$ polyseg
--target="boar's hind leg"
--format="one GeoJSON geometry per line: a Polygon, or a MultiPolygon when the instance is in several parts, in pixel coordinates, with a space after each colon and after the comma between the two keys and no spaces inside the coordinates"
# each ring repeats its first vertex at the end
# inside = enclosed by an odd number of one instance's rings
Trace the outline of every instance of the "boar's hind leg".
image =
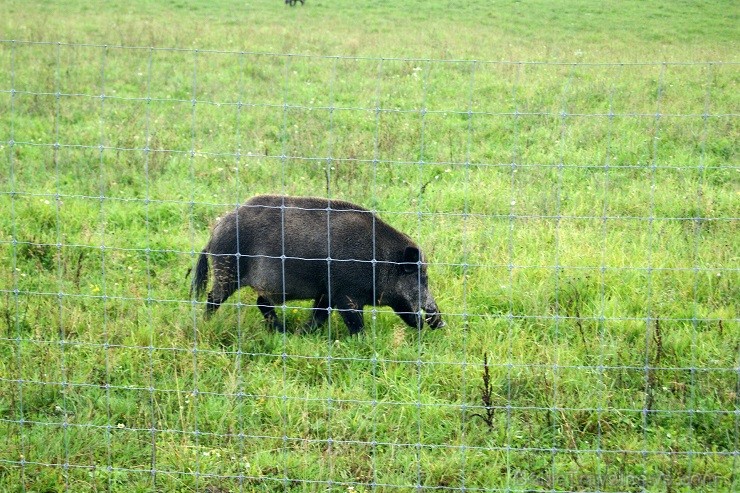
{"type": "Polygon", "coordinates": [[[233,256],[216,255],[212,258],[214,278],[213,286],[207,297],[207,302],[205,310],[205,318],[210,317],[219,307],[225,301],[237,290],[238,286],[234,273],[237,271],[233,256]]]}
{"type": "Polygon", "coordinates": [[[211,316],[227,298],[233,294],[236,288],[235,284],[231,282],[216,282],[207,296],[207,302],[205,310],[205,317],[207,318],[211,316]]]}
{"type": "Polygon", "coordinates": [[[348,296],[339,296],[336,305],[339,310],[342,317],[349,330],[350,334],[353,335],[360,333],[363,329],[364,325],[362,307],[358,303],[348,296]]]}
{"type": "Polygon", "coordinates": [[[259,295],[257,299],[257,305],[269,326],[280,332],[285,332],[285,326],[281,323],[275,310],[274,304],[267,298],[265,296],[259,295]]]}

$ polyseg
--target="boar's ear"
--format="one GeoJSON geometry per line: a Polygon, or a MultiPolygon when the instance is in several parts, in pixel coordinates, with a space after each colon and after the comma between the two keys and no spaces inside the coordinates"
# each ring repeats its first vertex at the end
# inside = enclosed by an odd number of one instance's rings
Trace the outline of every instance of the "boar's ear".
{"type": "Polygon", "coordinates": [[[404,272],[408,273],[412,273],[417,271],[418,267],[418,262],[420,261],[421,255],[419,249],[413,246],[407,246],[404,251],[403,255],[402,266],[404,272]]]}

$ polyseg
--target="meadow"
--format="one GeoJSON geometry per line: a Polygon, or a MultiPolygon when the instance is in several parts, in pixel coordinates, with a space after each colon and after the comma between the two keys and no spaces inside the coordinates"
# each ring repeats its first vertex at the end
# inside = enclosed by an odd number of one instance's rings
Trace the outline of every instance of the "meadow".
{"type": "Polygon", "coordinates": [[[292,8],[276,1],[43,2],[5,0],[0,3],[0,345],[0,492],[261,491],[737,491],[740,486],[740,290],[737,9],[736,2],[665,1],[580,4],[574,1],[386,2],[312,1],[292,8]],[[351,338],[338,314],[322,330],[306,333],[297,329],[309,316],[310,302],[278,307],[289,329],[285,335],[267,330],[250,289],[242,289],[209,320],[203,320],[203,300],[191,300],[187,275],[217,218],[259,192],[327,196],[359,203],[416,240],[428,256],[430,285],[448,325],[438,330],[409,328],[387,308],[365,309],[365,334],[351,338]]]}

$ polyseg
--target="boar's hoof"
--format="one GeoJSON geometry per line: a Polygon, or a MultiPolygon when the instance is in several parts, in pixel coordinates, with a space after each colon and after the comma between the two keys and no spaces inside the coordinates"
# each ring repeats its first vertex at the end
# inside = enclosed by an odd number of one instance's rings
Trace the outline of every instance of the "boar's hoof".
{"type": "Polygon", "coordinates": [[[276,317],[271,317],[273,318],[266,318],[266,322],[268,326],[269,327],[277,332],[281,333],[285,333],[286,332],[286,328],[285,327],[276,317]]]}

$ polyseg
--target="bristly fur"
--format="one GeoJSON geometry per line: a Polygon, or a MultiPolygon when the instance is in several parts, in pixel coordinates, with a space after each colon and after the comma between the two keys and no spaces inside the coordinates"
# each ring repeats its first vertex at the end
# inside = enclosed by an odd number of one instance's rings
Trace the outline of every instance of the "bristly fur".
{"type": "Polygon", "coordinates": [[[206,315],[211,314],[240,287],[251,286],[258,294],[256,305],[269,325],[279,330],[284,330],[283,324],[274,307],[289,300],[312,299],[314,304],[310,326],[317,327],[324,323],[333,309],[337,309],[352,334],[363,330],[363,306],[390,306],[410,326],[419,328],[425,323],[434,328],[445,325],[429,290],[424,258],[419,248],[410,237],[392,227],[369,210],[345,201],[320,198],[261,195],[250,199],[218,220],[208,243],[200,254],[195,266],[190,291],[196,298],[205,293],[210,269],[213,273],[212,287],[207,296],[206,315]],[[422,319],[420,311],[427,312],[422,319]]]}

